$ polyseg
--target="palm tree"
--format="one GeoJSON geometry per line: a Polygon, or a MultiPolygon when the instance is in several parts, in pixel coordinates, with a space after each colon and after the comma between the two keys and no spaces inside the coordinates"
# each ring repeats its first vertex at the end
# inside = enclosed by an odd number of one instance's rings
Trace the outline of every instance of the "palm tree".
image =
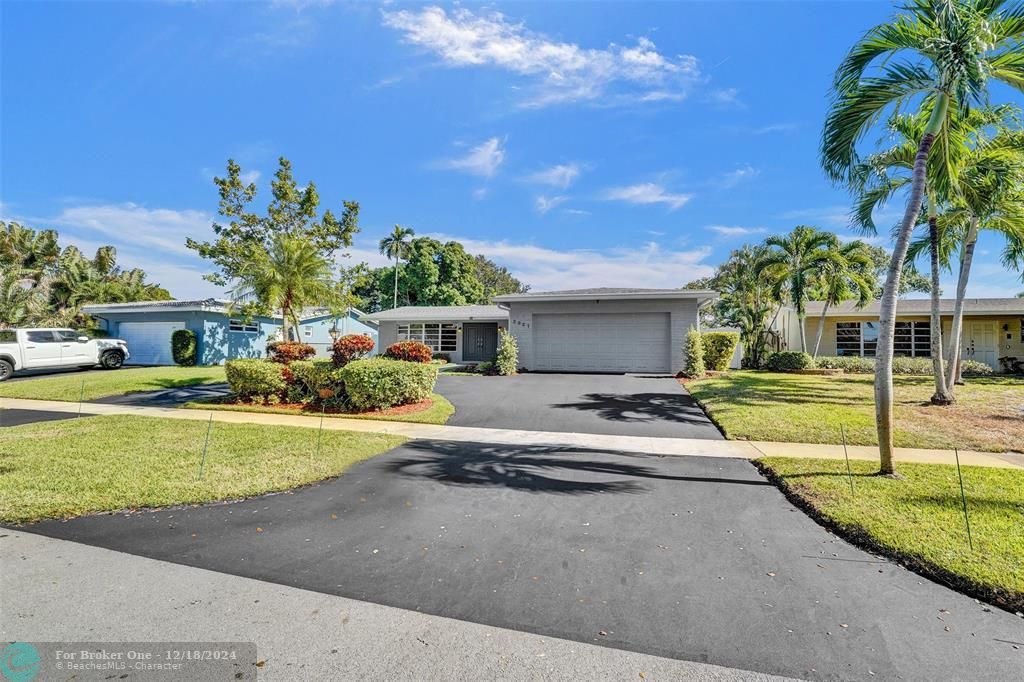
{"type": "Polygon", "coordinates": [[[306,307],[316,305],[328,305],[335,295],[331,264],[308,239],[277,232],[272,239],[268,251],[259,255],[242,269],[239,285],[252,291],[262,307],[280,310],[286,337],[290,339],[294,330],[294,341],[299,339],[299,313],[306,307]]]}
{"type": "Polygon", "coordinates": [[[379,252],[389,259],[395,259],[394,295],[392,307],[397,308],[399,265],[400,260],[407,255],[410,248],[409,239],[415,234],[413,230],[396,224],[392,233],[379,241],[379,252]]]}
{"type": "Polygon", "coordinates": [[[838,241],[835,235],[810,226],[799,226],[787,235],[773,235],[766,239],[764,244],[771,248],[761,263],[759,269],[762,274],[771,274],[775,279],[774,295],[778,303],[791,303],[799,319],[801,350],[807,352],[808,348],[805,325],[806,307],[816,275],[826,264],[832,262],[836,257],[838,241]]]}
{"type": "Polygon", "coordinates": [[[719,267],[718,271],[707,287],[719,292],[721,297],[715,302],[716,313],[729,325],[739,328],[744,351],[743,366],[757,368],[762,366],[766,347],[774,325],[774,317],[770,324],[768,318],[774,313],[776,319],[782,306],[774,303],[773,294],[775,283],[763,272],[762,263],[771,251],[763,245],[752,246],[746,245],[732,252],[729,259],[719,267]]]}
{"type": "Polygon", "coordinates": [[[892,370],[897,296],[904,260],[924,197],[927,159],[935,142],[944,147],[949,112],[984,101],[990,77],[1001,81],[1018,90],[1024,90],[1024,61],[1019,44],[1024,37],[1024,5],[1004,0],[910,0],[904,12],[888,23],[871,28],[850,51],[838,69],[834,81],[834,99],[823,130],[821,153],[824,171],[836,182],[850,182],[858,161],[857,144],[890,109],[915,107],[929,116],[918,146],[906,209],[896,239],[881,301],[875,389],[876,415],[882,474],[894,475],[893,450],[893,391],[892,370]]]}
{"type": "Polygon", "coordinates": [[[858,240],[835,246],[833,257],[823,264],[816,278],[816,285],[818,297],[823,303],[814,346],[813,356],[817,357],[822,339],[826,316],[829,307],[846,300],[856,298],[858,307],[863,307],[871,301],[877,284],[874,272],[874,263],[865,243],[858,240]]]}

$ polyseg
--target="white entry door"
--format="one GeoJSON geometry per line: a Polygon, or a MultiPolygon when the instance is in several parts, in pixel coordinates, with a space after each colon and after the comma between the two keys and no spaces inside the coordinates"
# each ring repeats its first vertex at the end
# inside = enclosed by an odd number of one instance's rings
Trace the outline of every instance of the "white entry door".
{"type": "Polygon", "coordinates": [[[173,364],[171,344],[171,336],[175,330],[185,328],[185,322],[121,322],[118,328],[118,336],[127,342],[130,359],[127,364],[150,365],[168,365],[173,364]]]}
{"type": "Polygon", "coordinates": [[[997,323],[993,321],[967,321],[964,326],[962,358],[985,363],[994,369],[998,369],[997,364],[997,323]]]}

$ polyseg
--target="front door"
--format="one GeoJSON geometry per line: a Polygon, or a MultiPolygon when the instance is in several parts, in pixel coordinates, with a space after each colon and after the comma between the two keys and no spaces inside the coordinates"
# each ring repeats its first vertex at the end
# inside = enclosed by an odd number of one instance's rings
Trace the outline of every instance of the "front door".
{"type": "Polygon", "coordinates": [[[467,362],[489,362],[495,359],[497,347],[497,323],[464,323],[463,328],[463,344],[462,361],[467,362]]]}
{"type": "Polygon", "coordinates": [[[964,359],[973,360],[984,363],[997,370],[997,323],[993,321],[975,321],[965,322],[962,353],[964,359]]]}

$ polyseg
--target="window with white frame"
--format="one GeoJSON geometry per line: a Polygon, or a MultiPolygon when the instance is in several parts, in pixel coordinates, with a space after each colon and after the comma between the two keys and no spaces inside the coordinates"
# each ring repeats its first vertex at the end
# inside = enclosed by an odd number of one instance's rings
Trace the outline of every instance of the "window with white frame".
{"type": "Polygon", "coordinates": [[[303,329],[303,335],[306,337],[312,337],[313,335],[313,327],[311,326],[304,326],[303,329]]]}
{"type": "Polygon", "coordinates": [[[254,322],[237,319],[231,319],[229,322],[229,331],[235,332],[254,333],[258,332],[258,325],[254,322]]]}
{"type": "MultiPolygon", "coordinates": [[[[879,331],[879,323],[875,321],[866,321],[862,322],[836,322],[836,347],[838,356],[853,356],[872,357],[876,355],[879,331]]],[[[931,357],[930,338],[930,323],[926,321],[902,321],[896,323],[894,342],[894,354],[898,356],[919,357],[931,357]]]]}
{"type": "Polygon", "coordinates": [[[453,352],[457,350],[457,325],[453,323],[411,323],[407,324],[399,324],[397,328],[397,341],[417,341],[425,344],[435,352],[453,352]]]}

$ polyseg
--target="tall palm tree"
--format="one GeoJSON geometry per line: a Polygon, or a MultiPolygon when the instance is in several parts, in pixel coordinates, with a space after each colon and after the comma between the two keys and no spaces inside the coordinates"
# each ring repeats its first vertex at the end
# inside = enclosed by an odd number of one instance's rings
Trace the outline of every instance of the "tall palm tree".
{"type": "Polygon", "coordinates": [[[758,267],[761,273],[772,275],[777,283],[773,290],[778,303],[789,302],[795,310],[799,321],[801,350],[807,352],[808,348],[805,325],[806,315],[806,303],[809,299],[816,275],[825,265],[837,258],[838,241],[835,235],[810,226],[799,226],[787,235],[773,235],[765,240],[765,245],[771,248],[758,267]]]}
{"type": "Polygon", "coordinates": [[[857,144],[874,128],[882,114],[895,108],[915,108],[928,114],[928,121],[919,141],[905,213],[896,238],[881,302],[875,390],[876,414],[882,474],[894,475],[893,450],[893,391],[892,370],[897,296],[904,260],[923,201],[927,160],[934,144],[943,147],[950,109],[966,109],[970,104],[984,102],[990,77],[1024,91],[1024,56],[1019,45],[1024,36],[1024,4],[1005,0],[910,0],[904,11],[890,22],[872,28],[855,44],[837,70],[834,82],[834,99],[823,130],[821,152],[824,170],[836,182],[850,182],[858,160],[857,144]]]}
{"type": "Polygon", "coordinates": [[[400,260],[408,254],[410,247],[410,240],[415,234],[413,230],[396,224],[391,234],[379,241],[379,252],[386,257],[395,260],[394,295],[393,300],[393,307],[397,308],[399,266],[400,260]]]}
{"type": "Polygon", "coordinates": [[[827,311],[830,307],[847,300],[856,299],[858,307],[862,307],[871,302],[877,284],[874,272],[874,263],[865,243],[857,240],[834,247],[834,256],[823,264],[815,279],[817,297],[824,303],[819,321],[813,353],[817,358],[823,333],[827,311]]]}
{"type": "Polygon", "coordinates": [[[767,344],[772,331],[774,319],[769,324],[769,318],[773,313],[777,317],[782,306],[774,301],[775,282],[762,271],[762,263],[769,253],[769,249],[762,245],[752,246],[746,245],[732,252],[729,259],[721,265],[709,286],[720,293],[720,298],[715,304],[717,313],[731,326],[739,327],[744,353],[743,366],[757,368],[762,366],[767,344]]]}
{"type": "Polygon", "coordinates": [[[305,307],[329,305],[335,294],[331,264],[308,239],[277,232],[272,239],[268,251],[243,268],[239,284],[252,292],[263,307],[280,310],[286,338],[299,340],[299,314],[305,307]]]}

